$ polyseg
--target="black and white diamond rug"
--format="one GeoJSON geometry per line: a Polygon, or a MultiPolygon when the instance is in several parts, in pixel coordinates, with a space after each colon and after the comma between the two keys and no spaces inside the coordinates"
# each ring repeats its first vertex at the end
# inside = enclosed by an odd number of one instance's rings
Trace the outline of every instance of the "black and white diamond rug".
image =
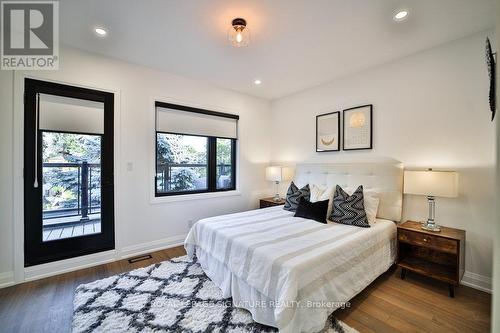
{"type": "MultiPolygon", "coordinates": [[[[74,297],[73,332],[197,332],[251,332],[255,333],[266,332],[277,332],[275,328],[262,325],[253,321],[248,311],[234,307],[230,299],[223,299],[221,291],[205,274],[196,260],[190,260],[186,255],[160,263],[78,286],[74,297]]],[[[331,316],[322,332],[339,333],[353,333],[358,332],[331,316]]]]}

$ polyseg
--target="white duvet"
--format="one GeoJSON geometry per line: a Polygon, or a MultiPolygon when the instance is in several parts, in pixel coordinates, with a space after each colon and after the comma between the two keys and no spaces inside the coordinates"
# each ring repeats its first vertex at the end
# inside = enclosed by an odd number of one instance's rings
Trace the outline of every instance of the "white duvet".
{"type": "Polygon", "coordinates": [[[206,273],[223,291],[226,297],[232,296],[235,305],[249,310],[257,322],[278,327],[281,332],[315,332],[322,329],[329,314],[353,297],[391,266],[395,258],[394,242],[397,228],[392,221],[378,220],[370,229],[338,224],[324,224],[308,219],[293,217],[293,213],[283,210],[281,206],[257,210],[209,218],[201,220],[192,227],[185,241],[185,247],[189,256],[196,255],[206,273]]]}

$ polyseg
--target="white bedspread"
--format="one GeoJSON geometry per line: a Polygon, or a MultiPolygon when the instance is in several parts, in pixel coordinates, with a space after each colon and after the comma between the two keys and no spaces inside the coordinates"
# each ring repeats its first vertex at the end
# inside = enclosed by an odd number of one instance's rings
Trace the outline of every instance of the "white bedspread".
{"type": "Polygon", "coordinates": [[[322,329],[329,314],[353,297],[391,266],[395,258],[395,244],[396,226],[392,221],[378,220],[370,229],[338,224],[324,224],[302,218],[293,217],[293,213],[283,210],[281,206],[209,218],[201,220],[192,227],[185,241],[185,247],[189,256],[196,255],[207,274],[223,291],[226,297],[232,296],[236,305],[249,310],[257,322],[278,327],[281,332],[314,332],[322,329]]]}

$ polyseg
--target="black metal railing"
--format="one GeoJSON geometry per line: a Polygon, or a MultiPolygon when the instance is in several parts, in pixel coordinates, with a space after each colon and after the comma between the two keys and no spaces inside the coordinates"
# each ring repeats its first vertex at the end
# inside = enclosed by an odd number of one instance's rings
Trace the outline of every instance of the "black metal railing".
{"type": "MultiPolygon", "coordinates": [[[[44,186],[46,178],[51,169],[62,168],[76,169],[76,172],[68,177],[67,182],[61,186],[66,190],[76,192],[76,207],[69,207],[43,210],[43,219],[47,219],[67,217],[81,216],[80,220],[88,220],[90,214],[100,213],[101,207],[100,196],[98,200],[92,200],[92,191],[95,193],[101,189],[100,164],[83,162],[79,163],[42,163],[44,182],[44,186]],[[95,177],[98,177],[97,181],[93,181],[95,177]]],[[[48,192],[52,190],[51,189],[43,189],[48,192]]],[[[48,193],[44,193],[44,200],[48,193]]]]}
{"type": "MultiPolygon", "coordinates": [[[[195,164],[181,163],[157,163],[157,190],[160,192],[168,192],[172,190],[172,181],[173,169],[197,168],[204,169],[206,174],[208,171],[208,164],[201,164],[193,163],[195,164]]],[[[231,165],[222,163],[217,165],[217,175],[221,176],[231,174],[231,165]]],[[[207,177],[205,174],[205,181],[207,177]]]]}

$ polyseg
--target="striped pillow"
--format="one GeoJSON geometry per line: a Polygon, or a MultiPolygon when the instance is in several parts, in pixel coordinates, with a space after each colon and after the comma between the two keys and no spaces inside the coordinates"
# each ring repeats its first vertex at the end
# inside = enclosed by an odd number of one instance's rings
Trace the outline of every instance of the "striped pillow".
{"type": "Polygon", "coordinates": [[[333,222],[350,225],[361,227],[370,227],[364,207],[363,187],[361,184],[352,195],[350,195],[337,185],[333,199],[333,210],[330,218],[333,222]]]}
{"type": "Polygon", "coordinates": [[[309,201],[310,197],[310,189],[308,184],[301,189],[299,190],[297,186],[295,185],[293,181],[292,181],[287,191],[285,201],[284,209],[290,211],[296,211],[297,207],[298,207],[301,196],[302,197],[308,201],[309,201]]]}

